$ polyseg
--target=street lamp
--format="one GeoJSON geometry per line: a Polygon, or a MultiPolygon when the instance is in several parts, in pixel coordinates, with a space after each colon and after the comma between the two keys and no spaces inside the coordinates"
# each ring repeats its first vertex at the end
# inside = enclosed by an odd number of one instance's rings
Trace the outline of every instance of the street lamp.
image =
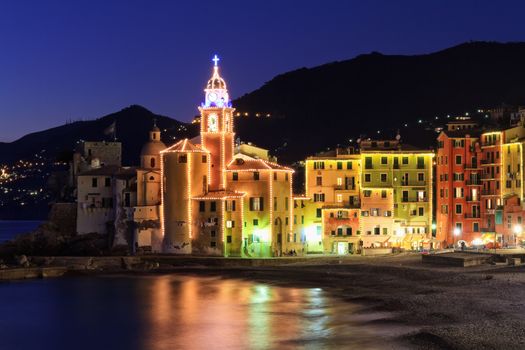
{"type": "Polygon", "coordinates": [[[454,248],[455,250],[456,238],[457,237],[461,234],[461,230],[460,228],[456,226],[453,231],[454,241],[454,248]]]}
{"type": "Polygon", "coordinates": [[[522,226],[520,224],[516,224],[513,228],[515,244],[517,247],[517,238],[522,235],[523,230],[522,226]]]}

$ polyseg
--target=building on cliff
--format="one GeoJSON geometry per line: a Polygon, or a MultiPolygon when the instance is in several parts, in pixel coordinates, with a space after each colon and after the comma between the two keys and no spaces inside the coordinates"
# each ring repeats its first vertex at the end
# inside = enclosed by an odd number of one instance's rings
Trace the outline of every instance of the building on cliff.
{"type": "MultiPolygon", "coordinates": [[[[140,246],[155,252],[161,252],[162,238],[160,231],[160,202],[161,198],[160,157],[160,151],[166,148],[165,144],[161,141],[161,134],[159,128],[155,124],[149,134],[149,141],[143,145],[140,156],[140,167],[124,167],[120,165],[121,154],[115,154],[115,143],[98,143],[97,154],[104,153],[105,147],[110,147],[111,159],[120,161],[102,163],[97,160],[91,162],[89,166],[81,165],[75,169],[85,169],[76,175],[77,195],[77,234],[97,233],[110,235],[112,246],[127,246],[134,250],[140,246]]],[[[120,143],[117,150],[121,152],[120,143]]],[[[82,156],[76,159],[84,159],[82,156]]],[[[86,162],[77,162],[81,164],[86,162]]]]}

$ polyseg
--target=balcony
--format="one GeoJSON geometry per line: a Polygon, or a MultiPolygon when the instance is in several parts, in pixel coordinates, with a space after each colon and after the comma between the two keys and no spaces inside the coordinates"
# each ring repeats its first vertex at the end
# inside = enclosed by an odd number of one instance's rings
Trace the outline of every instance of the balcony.
{"type": "Polygon", "coordinates": [[[428,198],[424,197],[423,198],[419,197],[403,197],[401,200],[402,203],[424,202],[428,202],[428,198]]]}
{"type": "Polygon", "coordinates": [[[496,191],[494,190],[482,190],[481,193],[481,195],[490,196],[497,195],[496,191]]]}
{"type": "Polygon", "coordinates": [[[427,185],[427,181],[401,181],[401,186],[412,187],[426,187],[427,185]]]}
{"type": "Polygon", "coordinates": [[[499,146],[500,143],[498,139],[497,141],[488,141],[482,142],[481,147],[498,146],[499,146]]]}
{"type": "Polygon", "coordinates": [[[475,197],[469,196],[467,196],[466,199],[467,202],[478,202],[480,201],[479,197],[473,198],[475,197]]]}
{"type": "Polygon", "coordinates": [[[480,161],[481,165],[499,165],[500,163],[500,161],[499,160],[489,159],[485,159],[487,160],[482,160],[480,161]]]}
{"type": "Polygon", "coordinates": [[[472,180],[466,180],[465,182],[467,186],[480,186],[481,184],[481,180],[479,179],[476,179],[472,180]]]}
{"type": "Polygon", "coordinates": [[[358,209],[360,208],[360,204],[359,201],[354,201],[354,202],[347,203],[349,202],[343,203],[345,202],[337,203],[327,203],[322,206],[323,209],[358,209]]]}
{"type": "Polygon", "coordinates": [[[481,213],[466,213],[468,214],[464,214],[464,218],[467,219],[479,219],[481,217],[480,214],[481,213]]]}
{"type": "Polygon", "coordinates": [[[356,190],[356,186],[354,185],[334,185],[334,190],[356,190]]]}
{"type": "Polygon", "coordinates": [[[474,164],[464,164],[464,169],[467,170],[475,170],[480,169],[479,165],[476,163],[472,163],[474,164]]]}
{"type": "Polygon", "coordinates": [[[499,175],[493,174],[495,175],[489,174],[482,174],[481,176],[482,180],[494,180],[498,179],[499,175]]]}

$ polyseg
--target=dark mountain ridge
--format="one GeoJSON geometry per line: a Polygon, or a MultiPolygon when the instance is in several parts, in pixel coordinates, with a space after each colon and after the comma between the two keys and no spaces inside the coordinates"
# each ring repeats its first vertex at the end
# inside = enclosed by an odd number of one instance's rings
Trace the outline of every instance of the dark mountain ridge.
{"type": "Polygon", "coordinates": [[[141,146],[148,140],[148,131],[152,128],[154,119],[163,132],[163,141],[170,144],[180,138],[194,135],[196,131],[195,126],[172,119],[168,117],[156,114],[139,105],[133,105],[119,111],[94,120],[84,121],[79,121],[38,132],[29,134],[11,143],[0,143],[0,163],[10,163],[22,159],[29,159],[44,149],[50,157],[56,156],[61,157],[73,152],[77,143],[82,140],[91,141],[111,141],[113,137],[105,134],[105,130],[115,122],[117,140],[123,143],[123,165],[138,165],[141,146]]]}
{"type": "MultiPolygon", "coordinates": [[[[335,145],[348,143],[348,139],[365,134],[378,137],[377,130],[381,131],[381,137],[393,136],[396,129],[422,118],[428,120],[449,115],[462,114],[467,111],[499,106],[504,103],[516,105],[525,103],[525,89],[522,84],[524,77],[525,43],[470,42],[430,54],[407,56],[375,53],[360,55],[350,60],[335,62],[312,68],[303,68],[277,76],[258,89],[235,100],[234,104],[238,110],[252,115],[259,110],[272,114],[275,118],[264,119],[252,117],[240,118],[236,128],[241,137],[278,151],[277,157],[290,161],[301,159],[305,156],[335,145]]],[[[405,141],[424,146],[433,145],[434,139],[423,138],[418,134],[411,138],[401,132],[405,141]]]]}
{"type": "MultiPolygon", "coordinates": [[[[434,145],[433,137],[421,137],[421,132],[402,128],[407,123],[411,125],[418,119],[433,120],[436,116],[455,115],[480,108],[484,109],[504,104],[517,105],[525,103],[525,88],[521,85],[525,78],[525,43],[470,42],[433,53],[421,55],[384,55],[376,52],[361,55],[349,60],[334,62],[311,68],[302,68],[276,76],[260,88],[233,101],[238,111],[249,112],[249,117],[236,117],[236,132],[241,139],[268,148],[287,164],[299,160],[311,154],[365,135],[382,138],[393,137],[400,127],[403,141],[426,147],[434,145]],[[255,112],[271,113],[271,118],[255,117],[255,112]]],[[[180,122],[165,116],[157,115],[142,107],[135,105],[95,120],[77,122],[30,134],[10,143],[0,143],[0,164],[29,157],[43,149],[53,154],[71,151],[78,140],[110,140],[102,131],[116,120],[118,138],[123,144],[123,163],[133,165],[137,163],[141,146],[147,139],[147,133],[155,117],[168,145],[179,138],[196,136],[198,129],[194,125],[180,122]]]]}

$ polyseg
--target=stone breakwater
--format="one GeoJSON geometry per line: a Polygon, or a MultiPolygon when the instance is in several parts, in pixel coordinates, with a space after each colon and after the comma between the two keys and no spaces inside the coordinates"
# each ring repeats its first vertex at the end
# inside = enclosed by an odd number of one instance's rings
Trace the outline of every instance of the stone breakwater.
{"type": "Polygon", "coordinates": [[[63,275],[67,272],[67,268],[63,267],[18,267],[14,268],[8,268],[0,269],[0,280],[12,280],[23,279],[40,278],[59,277],[63,275]]]}
{"type": "Polygon", "coordinates": [[[123,272],[127,271],[144,272],[155,270],[159,268],[159,263],[152,261],[144,261],[139,257],[27,257],[23,255],[16,257],[15,261],[10,265],[0,264],[0,280],[7,280],[37,278],[58,277],[62,276],[67,273],[94,273],[98,272],[102,273],[123,272]]]}

